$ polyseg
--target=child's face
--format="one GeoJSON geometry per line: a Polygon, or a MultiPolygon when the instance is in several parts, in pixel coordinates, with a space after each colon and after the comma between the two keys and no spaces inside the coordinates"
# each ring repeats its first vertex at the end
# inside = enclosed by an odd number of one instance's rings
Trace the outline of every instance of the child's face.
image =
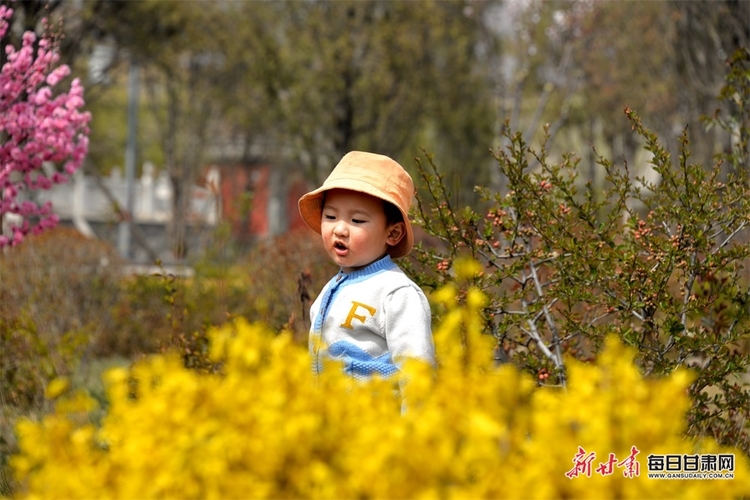
{"type": "Polygon", "coordinates": [[[327,190],[321,218],[321,232],[324,246],[334,262],[341,267],[344,272],[350,272],[366,266],[385,255],[388,245],[395,245],[405,233],[403,222],[387,225],[383,204],[382,200],[360,192],[341,189],[327,190]]]}

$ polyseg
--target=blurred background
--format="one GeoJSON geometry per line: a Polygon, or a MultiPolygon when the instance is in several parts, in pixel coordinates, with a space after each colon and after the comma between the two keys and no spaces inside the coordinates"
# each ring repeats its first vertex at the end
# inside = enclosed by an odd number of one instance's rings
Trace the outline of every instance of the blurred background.
{"type": "Polygon", "coordinates": [[[498,147],[504,126],[522,133],[529,144],[539,143],[545,123],[549,127],[551,155],[572,151],[579,155],[582,180],[595,179],[595,153],[630,164],[635,177],[643,157],[622,112],[625,105],[636,110],[652,130],[669,143],[688,125],[696,161],[706,161],[730,143],[722,131],[706,131],[699,118],[713,113],[725,71],[725,59],[750,36],[750,3],[736,0],[688,1],[488,1],[484,0],[408,1],[299,1],[36,0],[14,2],[13,34],[2,43],[16,43],[24,29],[42,30],[42,18],[50,18],[53,31],[58,32],[63,60],[84,83],[87,109],[92,112],[90,152],[83,171],[74,182],[39,195],[52,200],[63,221],[85,235],[111,242],[131,264],[185,263],[213,249],[215,259],[245,255],[258,242],[303,227],[296,210],[298,196],[321,183],[343,154],[356,148],[390,155],[412,171],[421,147],[434,155],[459,206],[476,203],[473,187],[480,184],[502,191],[504,182],[489,151],[498,147]]]}

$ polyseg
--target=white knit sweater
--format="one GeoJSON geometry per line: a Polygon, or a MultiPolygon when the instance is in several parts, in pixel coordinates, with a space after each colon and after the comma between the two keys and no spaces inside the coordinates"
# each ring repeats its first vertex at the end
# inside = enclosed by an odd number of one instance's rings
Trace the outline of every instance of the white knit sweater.
{"type": "Polygon", "coordinates": [[[342,361],[345,372],[359,379],[366,379],[375,374],[387,377],[396,373],[404,358],[419,358],[435,364],[434,345],[431,330],[431,316],[429,304],[423,292],[389,257],[385,257],[363,268],[349,273],[340,271],[324,287],[310,308],[311,325],[309,348],[312,356],[314,373],[319,373],[322,366],[322,357],[328,357],[342,361]]]}

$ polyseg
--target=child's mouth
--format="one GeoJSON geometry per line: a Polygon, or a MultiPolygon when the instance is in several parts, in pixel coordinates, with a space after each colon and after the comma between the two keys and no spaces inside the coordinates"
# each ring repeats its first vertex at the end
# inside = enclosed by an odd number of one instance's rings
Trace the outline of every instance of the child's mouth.
{"type": "Polygon", "coordinates": [[[335,242],[333,246],[334,250],[336,254],[342,256],[346,254],[348,250],[345,244],[344,244],[340,242],[335,242]]]}

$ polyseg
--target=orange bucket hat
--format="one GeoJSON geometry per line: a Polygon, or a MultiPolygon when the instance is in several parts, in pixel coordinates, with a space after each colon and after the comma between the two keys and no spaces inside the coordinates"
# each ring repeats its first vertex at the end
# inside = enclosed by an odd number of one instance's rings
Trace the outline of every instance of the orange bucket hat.
{"type": "Polygon", "coordinates": [[[325,191],[337,188],[361,192],[389,202],[400,210],[406,229],[406,234],[398,244],[387,250],[392,259],[405,256],[411,251],[414,240],[413,231],[408,216],[414,189],[412,178],[399,163],[386,156],[367,152],[353,151],[348,153],[342,158],[321,187],[302,196],[297,203],[301,217],[310,228],[320,234],[324,195],[325,191]]]}

